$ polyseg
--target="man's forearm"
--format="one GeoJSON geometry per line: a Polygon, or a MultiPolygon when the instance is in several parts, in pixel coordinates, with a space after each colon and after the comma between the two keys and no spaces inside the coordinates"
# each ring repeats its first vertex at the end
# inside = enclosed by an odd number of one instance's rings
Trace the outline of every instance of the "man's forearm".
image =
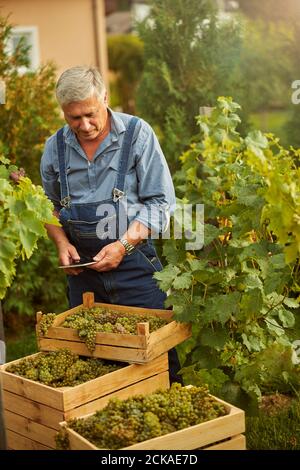
{"type": "Polygon", "coordinates": [[[131,244],[135,246],[136,245],[142,241],[147,238],[151,230],[142,223],[138,221],[133,221],[128,228],[128,229],[123,235],[121,238],[126,240],[131,244]]]}
{"type": "MultiPolygon", "coordinates": [[[[63,245],[68,244],[70,243],[62,227],[54,226],[56,225],[46,224],[45,227],[47,231],[49,238],[51,238],[54,242],[57,248],[58,248],[63,245]]],[[[58,214],[56,210],[52,213],[58,218],[58,214]]]]}
{"type": "MultiPolygon", "coordinates": [[[[49,238],[53,240],[57,248],[59,261],[60,265],[65,266],[69,266],[70,264],[74,264],[74,262],[79,262],[80,256],[75,246],[72,245],[68,239],[62,227],[46,224],[45,227],[48,233],[49,238]]],[[[83,271],[79,268],[74,268],[69,268],[65,269],[65,273],[69,275],[78,275],[83,271]]],[[[58,219],[58,213],[54,210],[54,214],[58,219]]]]}

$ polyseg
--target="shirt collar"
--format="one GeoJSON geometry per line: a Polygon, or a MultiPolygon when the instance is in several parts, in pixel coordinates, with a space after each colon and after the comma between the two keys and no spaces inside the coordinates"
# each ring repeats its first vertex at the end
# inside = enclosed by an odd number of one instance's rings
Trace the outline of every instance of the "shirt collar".
{"type": "Polygon", "coordinates": [[[108,109],[109,114],[110,112],[111,120],[111,126],[112,140],[113,142],[117,140],[120,134],[125,132],[126,128],[124,123],[122,119],[118,116],[118,114],[109,108],[108,109]]]}

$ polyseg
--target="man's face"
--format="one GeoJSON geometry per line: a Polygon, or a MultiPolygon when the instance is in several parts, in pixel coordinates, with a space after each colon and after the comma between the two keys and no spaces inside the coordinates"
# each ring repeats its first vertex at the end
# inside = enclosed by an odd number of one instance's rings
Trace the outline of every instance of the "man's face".
{"type": "Polygon", "coordinates": [[[85,100],[71,103],[63,106],[62,107],[64,114],[65,120],[76,135],[79,141],[83,143],[92,141],[101,135],[106,125],[107,119],[107,100],[106,96],[102,100],[95,96],[93,96],[85,100]]]}

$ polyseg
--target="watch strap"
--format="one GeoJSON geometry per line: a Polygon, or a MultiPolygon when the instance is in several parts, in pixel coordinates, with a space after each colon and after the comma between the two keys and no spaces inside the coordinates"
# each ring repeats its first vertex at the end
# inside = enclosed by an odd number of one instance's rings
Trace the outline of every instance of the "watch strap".
{"type": "Polygon", "coordinates": [[[135,246],[131,244],[126,240],[121,238],[118,241],[124,246],[125,250],[125,254],[128,255],[132,254],[133,250],[134,252],[135,246]]]}

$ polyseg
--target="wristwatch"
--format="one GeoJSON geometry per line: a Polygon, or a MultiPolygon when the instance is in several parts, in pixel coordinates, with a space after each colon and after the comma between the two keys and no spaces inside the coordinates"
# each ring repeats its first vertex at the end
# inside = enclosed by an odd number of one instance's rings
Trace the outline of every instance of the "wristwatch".
{"type": "Polygon", "coordinates": [[[124,239],[118,239],[119,242],[124,246],[125,250],[125,255],[131,255],[135,248],[135,246],[131,244],[126,240],[124,239]]]}

